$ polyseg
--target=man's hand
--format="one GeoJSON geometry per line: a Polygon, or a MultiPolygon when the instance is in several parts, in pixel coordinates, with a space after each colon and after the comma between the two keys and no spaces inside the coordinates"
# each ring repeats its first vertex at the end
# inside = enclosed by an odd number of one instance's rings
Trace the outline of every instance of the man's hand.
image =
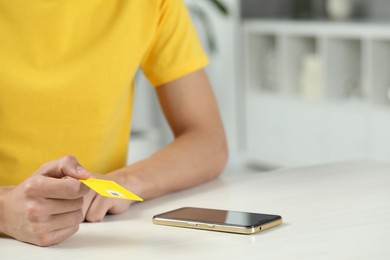
{"type": "Polygon", "coordinates": [[[0,200],[0,231],[18,240],[42,246],[47,246],[56,244],[68,238],[78,230],[80,224],[83,220],[82,208],[83,204],[83,196],[88,193],[89,188],[76,179],[85,179],[89,177],[89,173],[84,169],[80,165],[74,157],[70,156],[66,156],[62,158],[45,164],[29,178],[2,196],[0,200]]]}
{"type": "MultiPolygon", "coordinates": [[[[128,200],[121,199],[117,199],[109,198],[101,196],[91,189],[84,197],[84,201],[83,210],[84,220],[90,222],[99,222],[103,220],[106,214],[119,214],[124,212],[128,210],[130,206],[133,202],[128,200]]],[[[95,178],[102,179],[109,179],[118,182],[112,174],[105,175],[105,176],[93,174],[95,178]]]]}

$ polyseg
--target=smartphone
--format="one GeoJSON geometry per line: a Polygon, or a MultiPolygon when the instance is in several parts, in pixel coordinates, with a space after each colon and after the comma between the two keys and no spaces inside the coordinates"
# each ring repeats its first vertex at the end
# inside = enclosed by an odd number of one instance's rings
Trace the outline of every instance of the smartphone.
{"type": "Polygon", "coordinates": [[[153,216],[153,223],[155,224],[189,228],[218,231],[243,234],[253,234],[276,226],[282,224],[282,216],[277,215],[243,212],[226,210],[212,209],[188,207],[185,207],[153,216]]]}

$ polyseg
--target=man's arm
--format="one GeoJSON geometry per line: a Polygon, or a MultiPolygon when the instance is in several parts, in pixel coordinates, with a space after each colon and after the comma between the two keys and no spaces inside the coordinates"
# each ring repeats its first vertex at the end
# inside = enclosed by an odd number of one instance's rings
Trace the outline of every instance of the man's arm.
{"type": "MultiPolygon", "coordinates": [[[[142,162],[137,165],[137,173],[132,174],[138,176],[141,180],[145,179],[142,183],[152,184],[152,187],[145,186],[141,189],[142,194],[146,199],[155,197],[170,192],[190,187],[207,181],[218,176],[222,171],[225,166],[227,159],[227,145],[224,131],[213,92],[208,80],[203,70],[201,70],[159,87],[156,89],[163,112],[175,136],[175,140],[169,145],[154,155],[146,161],[142,162]],[[145,174],[139,172],[145,170],[145,174]]],[[[124,178],[128,175],[123,174],[124,178]]]]}
{"type": "MultiPolygon", "coordinates": [[[[227,161],[228,152],[226,138],[214,95],[209,82],[203,70],[200,70],[156,88],[161,107],[174,135],[174,141],[153,155],[149,158],[110,173],[106,177],[117,181],[145,199],[150,199],[171,192],[191,187],[203,183],[216,177],[222,172],[227,161]]],[[[90,197],[89,201],[93,200],[86,213],[86,221],[101,221],[106,213],[116,214],[127,210],[129,203],[125,201],[108,199],[100,197],[90,197]]]]}

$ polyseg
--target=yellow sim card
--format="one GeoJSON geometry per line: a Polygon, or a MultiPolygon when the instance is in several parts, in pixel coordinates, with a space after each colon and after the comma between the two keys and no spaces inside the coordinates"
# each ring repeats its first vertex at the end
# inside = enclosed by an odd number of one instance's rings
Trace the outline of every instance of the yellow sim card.
{"type": "Polygon", "coordinates": [[[128,200],[143,201],[143,199],[128,190],[120,185],[113,181],[100,179],[91,178],[84,180],[79,180],[83,183],[95,191],[102,196],[113,198],[128,199],[128,200]]]}

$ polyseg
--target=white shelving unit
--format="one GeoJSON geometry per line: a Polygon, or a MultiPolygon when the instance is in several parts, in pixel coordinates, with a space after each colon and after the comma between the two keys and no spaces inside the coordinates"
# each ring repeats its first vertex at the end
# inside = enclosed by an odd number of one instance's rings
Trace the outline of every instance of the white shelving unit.
{"type": "Polygon", "coordinates": [[[390,26],[386,24],[315,22],[247,20],[243,22],[244,42],[244,65],[245,105],[245,148],[250,161],[276,166],[292,166],[353,159],[369,158],[390,161],[390,26]]]}

